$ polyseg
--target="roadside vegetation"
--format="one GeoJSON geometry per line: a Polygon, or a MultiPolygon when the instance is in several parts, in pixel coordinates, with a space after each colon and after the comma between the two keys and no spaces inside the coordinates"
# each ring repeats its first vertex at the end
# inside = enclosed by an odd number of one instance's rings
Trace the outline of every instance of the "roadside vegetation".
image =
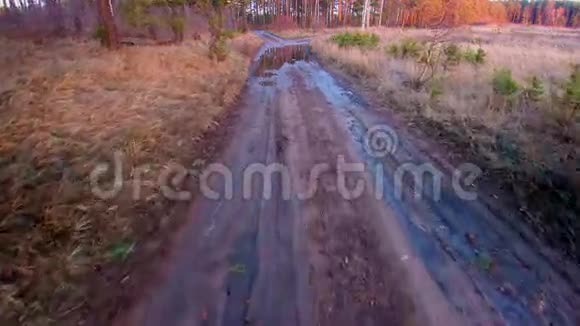
{"type": "Polygon", "coordinates": [[[368,46],[366,41],[360,43],[361,32],[349,30],[330,36],[319,36],[312,42],[313,51],[323,60],[356,78],[371,91],[379,95],[387,110],[395,109],[406,119],[448,142],[481,165],[507,189],[515,194],[517,205],[528,223],[551,244],[559,248],[575,260],[580,261],[580,244],[576,235],[580,232],[580,209],[578,202],[580,195],[580,178],[578,174],[580,143],[580,42],[563,39],[561,43],[546,30],[529,29],[527,34],[503,34],[494,41],[493,37],[486,38],[484,27],[481,34],[465,29],[450,31],[371,29],[364,36],[365,40],[381,39],[378,45],[368,46]]]}
{"type": "Polygon", "coordinates": [[[342,48],[351,47],[357,47],[362,50],[375,48],[379,42],[379,36],[373,33],[357,32],[343,32],[332,35],[331,39],[335,44],[342,48]]]}
{"type": "MultiPolygon", "coordinates": [[[[242,34],[227,42],[228,56],[221,62],[210,59],[208,54],[211,41],[205,36],[200,40],[184,40],[180,45],[124,47],[116,51],[107,51],[96,42],[65,39],[42,42],[2,39],[3,50],[0,54],[0,173],[0,297],[0,324],[48,325],[74,317],[87,306],[90,280],[108,265],[119,264],[139,250],[141,239],[151,239],[169,227],[173,205],[160,194],[157,177],[169,164],[177,163],[189,168],[195,159],[210,156],[214,146],[204,141],[204,133],[218,127],[227,110],[236,99],[246,81],[250,60],[261,42],[255,35],[242,34]],[[99,163],[112,163],[115,150],[123,153],[123,191],[110,200],[101,200],[92,193],[89,180],[90,173],[99,163]],[[133,198],[132,178],[137,167],[147,163],[138,198],[133,198]]],[[[104,188],[108,177],[103,177],[104,188]]]]}

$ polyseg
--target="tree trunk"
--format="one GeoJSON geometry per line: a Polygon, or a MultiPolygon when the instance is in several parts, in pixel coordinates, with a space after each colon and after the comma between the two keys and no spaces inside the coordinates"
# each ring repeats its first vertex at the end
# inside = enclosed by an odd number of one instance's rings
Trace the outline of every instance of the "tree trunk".
{"type": "Polygon", "coordinates": [[[104,33],[102,41],[105,46],[110,49],[117,49],[119,46],[119,41],[116,26],[114,20],[113,11],[112,7],[111,0],[98,0],[97,7],[98,5],[98,10],[100,23],[104,33]]]}
{"type": "Polygon", "coordinates": [[[382,26],[382,20],[384,8],[384,0],[381,0],[380,5],[380,9],[379,20],[378,25],[381,26],[382,26]]]}
{"type": "Polygon", "coordinates": [[[363,10],[362,17],[362,28],[365,29],[368,27],[368,18],[369,14],[370,0],[364,0],[363,10]]]}
{"type": "Polygon", "coordinates": [[[371,11],[373,11],[374,12],[372,7],[371,6],[371,2],[370,0],[368,1],[367,14],[367,18],[366,26],[369,27],[371,26],[370,21],[371,23],[371,11]]]}
{"type": "Polygon", "coordinates": [[[319,24],[319,20],[320,4],[320,0],[316,0],[315,7],[315,22],[317,28],[319,24]]]}
{"type": "Polygon", "coordinates": [[[350,25],[352,24],[353,12],[353,0],[348,0],[347,17],[345,24],[350,25]]]}
{"type": "Polygon", "coordinates": [[[257,2],[256,3],[253,7],[254,7],[254,13],[252,17],[252,22],[253,24],[257,24],[259,21],[259,11],[258,7],[257,2]]]}

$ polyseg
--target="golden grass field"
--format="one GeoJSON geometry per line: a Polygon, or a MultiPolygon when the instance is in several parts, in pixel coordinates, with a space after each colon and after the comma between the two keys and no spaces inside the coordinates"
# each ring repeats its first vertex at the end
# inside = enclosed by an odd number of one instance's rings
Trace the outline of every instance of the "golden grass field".
{"type": "Polygon", "coordinates": [[[474,156],[493,174],[498,176],[504,187],[512,189],[518,200],[516,204],[527,216],[534,228],[576,259],[580,256],[580,247],[574,233],[580,228],[578,200],[580,196],[580,177],[578,173],[580,145],[580,113],[577,105],[563,104],[564,88],[573,71],[573,65],[580,64],[580,30],[508,26],[504,27],[467,27],[445,31],[375,28],[368,30],[380,36],[379,46],[373,49],[362,49],[355,47],[338,47],[326,33],[315,37],[312,43],[313,50],[324,62],[353,76],[368,89],[377,94],[388,110],[394,109],[409,120],[426,122],[440,132],[457,140],[464,152],[474,156]],[[485,63],[479,65],[463,62],[447,71],[440,70],[423,88],[410,87],[410,83],[422,70],[418,59],[394,57],[387,50],[390,44],[396,44],[404,39],[432,40],[437,37],[445,42],[476,49],[480,46],[486,51],[485,63]],[[517,95],[509,99],[499,97],[494,92],[492,81],[495,71],[502,68],[509,68],[521,88],[517,95]],[[543,82],[544,93],[540,100],[532,101],[524,94],[533,75],[543,82]]]}
{"type": "Polygon", "coordinates": [[[128,47],[110,53],[94,41],[62,40],[39,43],[2,39],[3,50],[0,54],[0,181],[2,190],[0,203],[0,324],[47,325],[72,313],[87,301],[87,278],[95,267],[122,261],[142,237],[164,228],[168,221],[169,203],[162,198],[154,182],[144,182],[139,200],[131,200],[131,188],[125,186],[120,195],[110,200],[100,200],[91,194],[88,176],[98,163],[111,162],[115,149],[124,153],[124,182],[129,187],[133,170],[138,165],[149,164],[149,171],[158,172],[172,162],[188,166],[200,155],[212,150],[200,147],[203,132],[219,125],[219,119],[234,102],[245,84],[251,57],[262,41],[256,36],[249,34],[240,36],[230,42],[231,51],[226,61],[218,63],[208,59],[208,45],[206,41],[187,41],[181,45],[128,47]]]}

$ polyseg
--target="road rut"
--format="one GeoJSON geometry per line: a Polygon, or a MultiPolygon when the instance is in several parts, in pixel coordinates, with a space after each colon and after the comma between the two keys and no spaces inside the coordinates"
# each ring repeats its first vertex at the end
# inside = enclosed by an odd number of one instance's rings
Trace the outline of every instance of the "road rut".
{"type": "Polygon", "coordinates": [[[230,142],[218,163],[232,172],[232,198],[224,198],[228,188],[219,172],[208,177],[210,187],[221,198],[213,199],[200,194],[192,205],[189,224],[180,232],[167,266],[162,266],[164,278],[150,292],[115,321],[117,325],[448,325],[456,324],[575,325],[578,288],[555,264],[552,258],[521,237],[519,232],[490,211],[484,202],[461,200],[450,186],[453,166],[422,151],[418,140],[378,111],[372,109],[314,61],[304,40],[293,44],[268,34],[264,36],[267,41],[239,108],[241,114],[230,142]],[[445,176],[439,200],[432,192],[417,200],[408,179],[401,185],[403,198],[397,195],[395,175],[398,167],[406,162],[434,164],[445,176]],[[398,151],[382,157],[369,154],[364,142],[367,131],[375,125],[390,126],[398,135],[398,151]],[[280,169],[272,174],[270,185],[258,176],[248,180],[245,174],[255,162],[280,169]],[[364,164],[366,171],[345,174],[344,184],[340,184],[340,162],[364,164]],[[355,189],[360,181],[365,185],[361,195],[351,199],[345,197],[343,188],[355,189]],[[372,168],[380,165],[384,170],[379,188],[372,168]],[[316,174],[316,166],[325,171],[316,174]]]}

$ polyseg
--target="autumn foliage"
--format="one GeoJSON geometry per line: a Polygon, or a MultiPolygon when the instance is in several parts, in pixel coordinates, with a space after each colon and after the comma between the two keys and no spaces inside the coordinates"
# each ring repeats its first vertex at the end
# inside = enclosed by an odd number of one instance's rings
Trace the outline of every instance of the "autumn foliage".
{"type": "Polygon", "coordinates": [[[352,26],[372,26],[437,28],[465,25],[496,23],[507,23],[573,27],[580,27],[580,1],[536,1],[442,0],[236,0],[231,1],[187,0],[113,0],[109,10],[107,1],[62,0],[20,1],[0,0],[0,32],[4,35],[69,35],[94,34],[100,25],[115,23],[121,38],[129,33],[126,27],[141,29],[139,33],[154,39],[163,38],[164,30],[169,29],[174,41],[181,41],[192,28],[197,33],[202,33],[209,28],[208,19],[219,16],[224,25],[219,29],[245,31],[249,27],[279,29],[297,28],[314,28],[352,26]],[[199,24],[200,17],[206,23],[199,24]],[[112,12],[112,19],[107,14],[112,12]]]}

